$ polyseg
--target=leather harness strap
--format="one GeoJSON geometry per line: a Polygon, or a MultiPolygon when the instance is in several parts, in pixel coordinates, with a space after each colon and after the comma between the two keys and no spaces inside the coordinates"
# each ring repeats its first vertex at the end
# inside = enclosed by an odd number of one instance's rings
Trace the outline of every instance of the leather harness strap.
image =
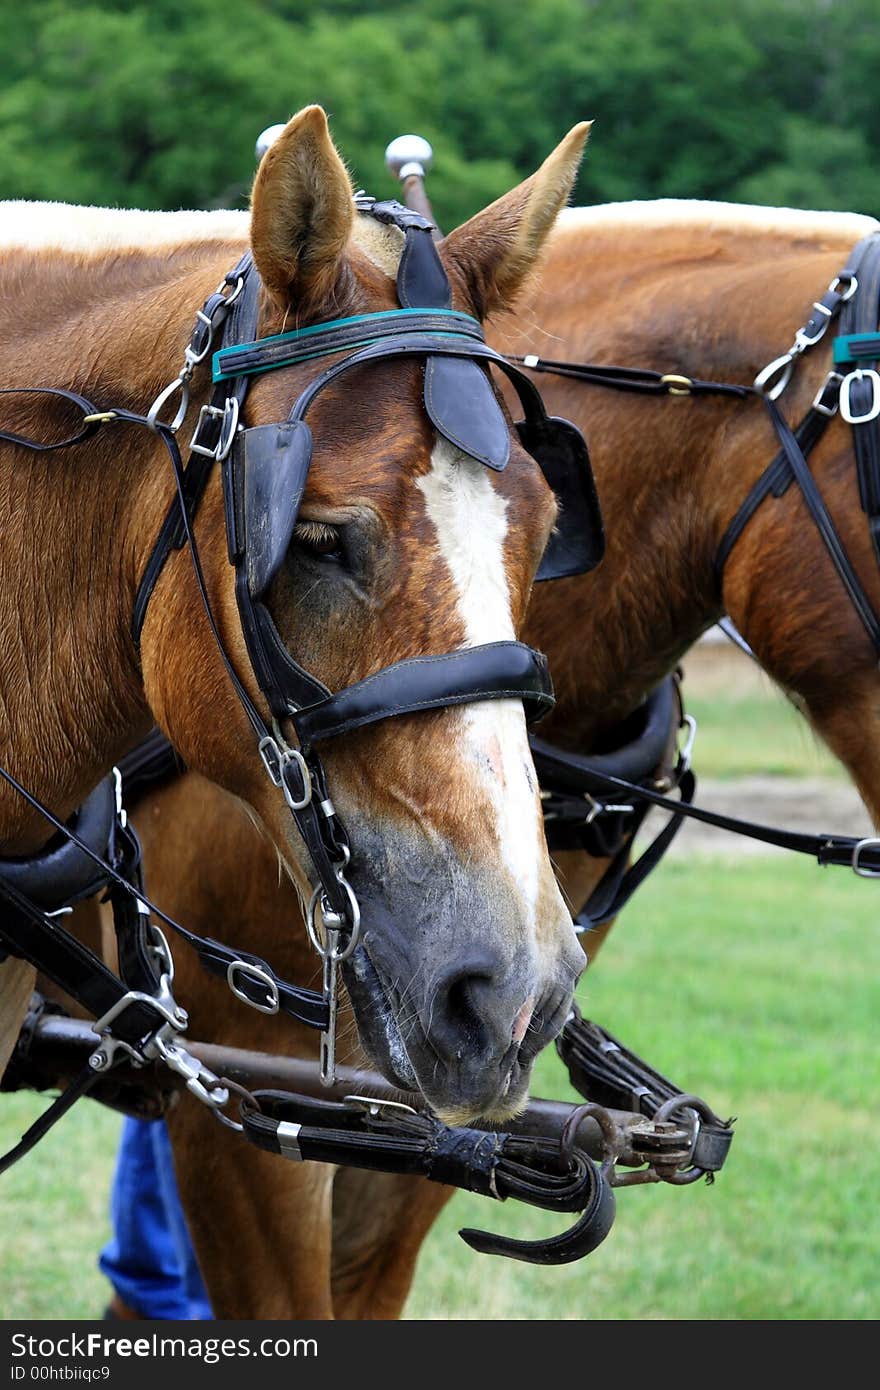
{"type": "Polygon", "coordinates": [[[725,565],[748,524],[766,499],[783,495],[792,482],[796,483],[835,569],[876,653],[880,656],[880,621],[851,562],[806,460],[839,408],[852,427],[861,505],[867,516],[875,554],[880,565],[880,377],[876,370],[880,357],[880,230],[862,239],[796,334],[791,348],[761,371],[751,387],[641,369],[556,361],[532,355],[511,355],[510,359],[532,371],[549,373],[616,390],[657,396],[722,395],[763,399],[781,448],[749,491],[726,528],[715,553],[714,568],[720,589],[725,565]],[[845,377],[837,369],[829,372],[807,415],[793,432],[776,405],[800,356],[818,343],[838,317],[845,332],[835,346],[835,363],[853,368],[845,377]]]}

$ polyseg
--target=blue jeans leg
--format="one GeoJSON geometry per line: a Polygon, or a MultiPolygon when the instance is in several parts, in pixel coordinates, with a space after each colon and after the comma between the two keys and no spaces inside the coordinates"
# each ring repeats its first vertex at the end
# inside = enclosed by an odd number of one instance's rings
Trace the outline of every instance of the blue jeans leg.
{"type": "Polygon", "coordinates": [[[189,1237],[178,1194],[169,1138],[164,1122],[125,1119],[111,1196],[112,1237],[100,1255],[99,1265],[123,1302],[145,1318],[160,1320],[206,1320],[213,1316],[189,1237]]]}

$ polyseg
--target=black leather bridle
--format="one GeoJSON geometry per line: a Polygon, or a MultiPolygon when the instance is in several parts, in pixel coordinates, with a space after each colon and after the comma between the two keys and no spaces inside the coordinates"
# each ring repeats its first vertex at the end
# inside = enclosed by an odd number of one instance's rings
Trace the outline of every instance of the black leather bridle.
{"type": "MultiPolygon", "coordinates": [[[[450,287],[431,235],[433,224],[398,205],[360,198],[358,211],[399,228],[405,237],[398,278],[399,309],[256,340],[260,281],[248,252],[199,311],[180,374],[162,391],[145,417],[120,408],[98,410],[88,399],[60,388],[35,388],[14,394],[42,393],[65,399],[82,413],[82,427],[69,438],[49,444],[0,430],[0,438],[35,451],[81,443],[104,425],[147,424],[161,440],[172,462],[177,494],[166,516],[137,593],[132,632],[138,641],[152,593],[171,551],[188,544],[203,607],[228,674],[254,732],[268,775],[284,796],[312,863],[317,882],[308,913],[309,934],[324,963],[321,993],[287,985],[259,958],[189,932],[149,902],[141,885],[85,845],[3,768],[0,775],[44,815],[62,836],[85,851],[111,882],[193,945],[208,969],[224,974],[234,995],[265,1013],[284,1011],[322,1032],[322,1070],[329,1081],[333,1074],[337,968],[357,943],[361,912],[346,874],[350,853],[348,838],[329,795],[317,745],[390,716],[487,699],[519,698],[533,720],[553,706],[545,657],[519,642],[507,641],[399,662],[335,694],[294,659],[278,633],[265,598],[292,536],[311,461],[311,436],[305,416],[316,396],[348,370],[377,361],[412,358],[425,364],[424,408],[438,432],[458,448],[496,471],[507,467],[510,431],[484,368],[493,363],[512,381],[526,411],[519,435],[548,478],[566,496],[562,523],[548,546],[538,577],[582,572],[600,559],[604,540],[588,457],[580,432],[566,422],[549,419],[533,382],[485,343],[478,321],[450,309],[450,287]],[[210,602],[193,529],[195,513],[214,463],[222,465],[229,557],[236,570],[236,594],[247,650],[272,722],[265,721],[225,649],[210,602]],[[298,361],[342,353],[347,355],[323,369],[300,394],[284,423],[244,428],[243,407],[253,374],[298,361]],[[186,468],[175,436],[187,413],[191,377],[213,348],[215,389],[210,402],[201,409],[186,468]],[[299,745],[287,742],[281,721],[292,722],[299,745]]],[[[66,970],[75,955],[81,977],[90,956],[115,1028],[128,1010],[128,1050],[148,1036],[145,1019],[152,1018],[147,988],[110,990],[104,965],[25,900],[0,876],[0,892],[10,909],[0,926],[0,946],[25,957],[67,989],[66,970]]],[[[167,972],[154,971],[160,1031],[183,1027],[170,1003],[167,972]]]]}

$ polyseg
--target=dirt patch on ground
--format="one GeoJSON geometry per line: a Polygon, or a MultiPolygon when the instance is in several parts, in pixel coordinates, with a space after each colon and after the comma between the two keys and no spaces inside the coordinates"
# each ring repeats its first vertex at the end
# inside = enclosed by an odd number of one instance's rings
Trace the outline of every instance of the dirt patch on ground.
{"type": "MultiPolygon", "coordinates": [[[[699,781],[696,803],[705,809],[795,831],[866,836],[872,833],[869,816],[855,789],[850,785],[825,778],[794,778],[763,776],[751,776],[725,781],[706,779],[699,781]]],[[[777,854],[785,851],[695,822],[687,822],[679,832],[669,852],[678,855],[695,853],[724,855],[777,854]]],[[[646,822],[646,831],[653,836],[660,824],[658,812],[652,810],[646,822]]],[[[645,838],[644,834],[638,839],[641,846],[645,838]]]]}

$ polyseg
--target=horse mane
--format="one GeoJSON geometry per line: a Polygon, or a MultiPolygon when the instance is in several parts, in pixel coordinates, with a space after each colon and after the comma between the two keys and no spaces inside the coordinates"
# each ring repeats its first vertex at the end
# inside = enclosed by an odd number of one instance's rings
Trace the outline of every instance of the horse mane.
{"type": "Polygon", "coordinates": [[[560,213],[557,225],[558,233],[624,228],[645,232],[689,228],[739,234],[771,235],[775,234],[827,238],[852,244],[880,226],[874,217],[851,212],[819,211],[702,200],[664,198],[653,200],[621,202],[565,209],[560,213]]]}

